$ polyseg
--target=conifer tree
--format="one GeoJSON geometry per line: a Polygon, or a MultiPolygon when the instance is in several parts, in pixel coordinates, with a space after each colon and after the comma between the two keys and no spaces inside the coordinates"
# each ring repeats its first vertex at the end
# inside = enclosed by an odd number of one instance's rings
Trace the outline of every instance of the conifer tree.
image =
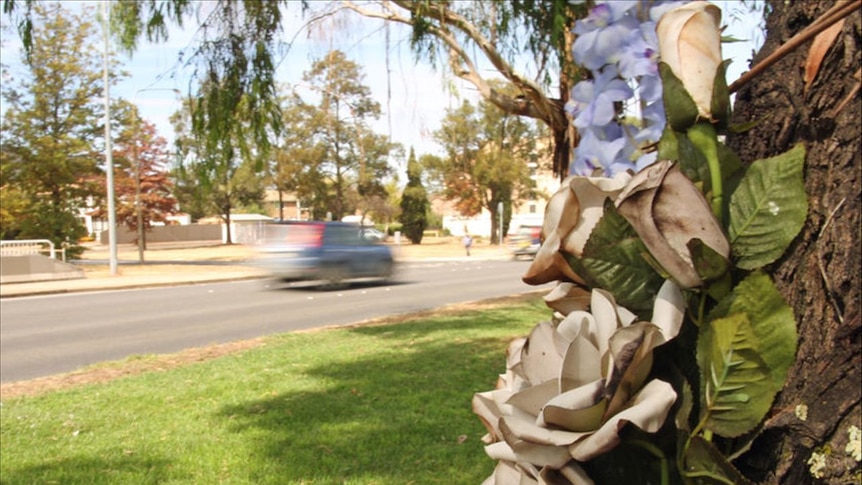
{"type": "Polygon", "coordinates": [[[429,205],[426,191],[421,179],[422,167],[417,161],[413,150],[411,147],[407,168],[408,181],[401,198],[401,205],[402,213],[400,218],[402,225],[402,230],[407,238],[414,244],[420,244],[427,224],[427,213],[429,205]]]}

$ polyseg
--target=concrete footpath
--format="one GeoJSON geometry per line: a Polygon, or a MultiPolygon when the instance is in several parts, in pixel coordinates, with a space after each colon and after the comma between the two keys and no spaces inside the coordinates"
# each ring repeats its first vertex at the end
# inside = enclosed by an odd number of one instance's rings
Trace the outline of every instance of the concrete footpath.
{"type": "MultiPolygon", "coordinates": [[[[241,245],[224,245],[208,243],[162,243],[149,245],[144,254],[144,264],[139,264],[137,247],[130,245],[118,245],[117,273],[112,275],[108,263],[110,258],[108,246],[91,244],[77,265],[84,269],[85,278],[21,283],[8,283],[0,285],[0,298],[5,298],[93,291],[172,286],[213,282],[262,278],[266,273],[254,264],[256,253],[254,248],[241,245]]],[[[511,255],[505,247],[474,243],[469,257],[455,238],[440,238],[420,245],[392,246],[393,255],[400,263],[422,261],[510,259],[511,255]]]]}

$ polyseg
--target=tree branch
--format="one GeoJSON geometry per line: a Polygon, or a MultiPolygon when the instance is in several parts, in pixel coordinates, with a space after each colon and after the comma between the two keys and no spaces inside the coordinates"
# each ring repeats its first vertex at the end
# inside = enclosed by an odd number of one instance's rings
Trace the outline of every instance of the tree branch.
{"type": "MultiPolygon", "coordinates": [[[[455,75],[474,85],[483,97],[506,112],[541,120],[550,126],[565,127],[567,123],[558,100],[548,98],[536,83],[515,70],[502,56],[493,44],[471,23],[462,16],[451,10],[441,6],[431,17],[439,22],[428,25],[428,32],[441,42],[448,48],[450,68],[455,75]],[[447,30],[444,26],[452,26],[472,40],[500,74],[523,92],[525,97],[511,97],[496,90],[484,79],[463,46],[451,31],[447,30]]],[[[393,4],[412,15],[422,15],[420,4],[403,0],[391,0],[381,5],[382,9],[378,11],[364,8],[349,0],[345,0],[341,3],[347,8],[366,17],[401,23],[407,25],[413,25],[411,18],[401,15],[389,6],[393,4]]]]}

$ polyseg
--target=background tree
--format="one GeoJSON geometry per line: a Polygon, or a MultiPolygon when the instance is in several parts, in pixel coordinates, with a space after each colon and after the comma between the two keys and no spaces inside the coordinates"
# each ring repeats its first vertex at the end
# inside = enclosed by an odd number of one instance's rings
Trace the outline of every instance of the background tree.
{"type": "Polygon", "coordinates": [[[862,276],[862,255],[860,248],[862,176],[862,136],[859,67],[862,63],[862,19],[859,2],[796,2],[768,1],[765,43],[755,57],[755,64],[769,57],[787,40],[816,24],[835,5],[853,13],[840,24],[838,34],[826,49],[815,48],[809,40],[737,92],[733,122],[758,121],[750,131],[730,137],[730,145],[747,161],[781,154],[799,142],[806,144],[804,176],[810,211],[802,231],[784,257],[770,267],[777,286],[796,314],[800,338],[795,362],[768,418],[748,452],[735,462],[747,476],[760,483],[800,484],[815,483],[843,484],[859,482],[860,464],[846,451],[852,448],[849,428],[862,424],[862,321],[860,283],[862,276]],[[813,57],[824,56],[815,76],[799,68],[813,57]],[[815,452],[824,458],[821,479],[815,479],[811,471],[815,452]],[[807,406],[807,419],[801,420],[793,413],[799,404],[807,406]]]}
{"type": "Polygon", "coordinates": [[[389,204],[389,194],[390,186],[386,182],[392,174],[390,159],[403,159],[403,147],[399,144],[390,142],[388,136],[374,133],[369,130],[364,132],[359,142],[360,170],[356,187],[356,209],[365,221],[366,217],[376,221],[387,220],[396,209],[389,204]]]}
{"type": "Polygon", "coordinates": [[[111,2],[111,13],[116,25],[119,44],[132,55],[142,36],[151,41],[166,41],[168,37],[168,24],[173,23],[181,27],[196,18],[200,23],[195,35],[200,41],[183,51],[184,66],[193,65],[192,80],[196,91],[188,94],[195,99],[194,108],[190,113],[190,131],[199,139],[198,143],[208,145],[207,152],[213,152],[226,149],[223,140],[248,141],[263,155],[269,150],[273,131],[280,132],[281,113],[276,90],[275,72],[277,64],[273,58],[279,54],[282,10],[292,3],[286,0],[262,2],[258,0],[218,0],[214,2],[190,2],[186,0],[173,0],[166,2],[111,2]],[[245,112],[241,120],[235,114],[239,112],[245,112]]]}
{"type": "Polygon", "coordinates": [[[356,211],[359,205],[359,200],[365,197],[379,197],[383,195],[381,181],[390,175],[389,157],[397,153],[398,146],[372,132],[367,122],[380,117],[380,105],[372,99],[370,89],[363,84],[364,74],[360,66],[346,58],[343,52],[335,50],[313,64],[303,77],[305,83],[317,96],[317,104],[307,103],[302,118],[311,131],[305,143],[312,139],[314,149],[306,150],[307,155],[316,157],[298,176],[314,193],[310,202],[313,213],[318,217],[323,213],[327,213],[337,220],[356,211]]]}
{"type": "MultiPolygon", "coordinates": [[[[122,103],[116,115],[122,124],[114,148],[113,159],[115,166],[114,188],[116,200],[116,218],[118,223],[125,226],[132,232],[136,232],[138,228],[138,217],[136,199],[140,190],[141,219],[144,227],[143,248],[146,248],[146,231],[153,226],[153,222],[166,222],[168,216],[177,211],[177,200],[173,194],[173,187],[168,170],[170,163],[166,140],[157,134],[155,125],[139,118],[137,107],[129,103],[122,103]]],[[[90,215],[104,218],[107,212],[106,202],[103,197],[98,197],[98,209],[90,215]]],[[[106,193],[105,179],[101,177],[96,180],[97,185],[101,185],[100,193],[106,193]]]]}
{"type": "Polygon", "coordinates": [[[2,133],[2,165],[4,198],[14,201],[10,212],[17,214],[3,230],[6,235],[14,234],[17,238],[48,238],[58,246],[71,245],[66,254],[74,258],[82,249],[76,243],[86,232],[77,212],[85,206],[88,196],[99,195],[92,181],[100,175],[99,162],[101,157],[98,143],[103,121],[101,116],[102,76],[102,57],[90,47],[98,41],[91,8],[85,8],[78,14],[69,13],[59,4],[33,4],[33,23],[29,54],[21,60],[28,72],[17,82],[4,83],[2,94],[9,107],[3,118],[2,133]]]}
{"type": "Polygon", "coordinates": [[[271,184],[278,193],[279,201],[279,218],[284,220],[284,198],[287,193],[293,193],[302,207],[306,208],[318,205],[312,203],[317,193],[326,191],[326,185],[321,183],[324,178],[316,171],[316,162],[323,158],[322,147],[314,142],[315,128],[312,122],[314,107],[305,103],[297,93],[293,92],[282,98],[283,125],[284,129],[276,142],[269,166],[269,179],[271,184]]]}
{"type": "Polygon", "coordinates": [[[504,113],[490,103],[482,101],[476,109],[469,101],[464,101],[460,107],[448,110],[441,124],[441,128],[435,132],[435,138],[445,149],[447,155],[440,164],[427,166],[432,177],[442,181],[444,197],[454,202],[461,215],[470,216],[479,214],[484,207],[491,213],[492,243],[499,243],[499,204],[503,204],[504,230],[508,225],[512,212],[511,203],[512,199],[531,195],[535,185],[530,176],[527,162],[536,151],[536,136],[534,130],[521,118],[504,113]]]}
{"type": "Polygon", "coordinates": [[[413,148],[411,148],[407,166],[407,183],[402,194],[400,206],[402,211],[400,218],[404,235],[414,244],[420,244],[427,225],[427,216],[429,205],[428,197],[422,182],[422,166],[417,162],[413,148]]]}
{"type": "MultiPolygon", "coordinates": [[[[179,163],[177,185],[181,187],[178,196],[192,195],[191,204],[202,204],[205,214],[218,216],[227,226],[226,243],[232,245],[231,224],[231,215],[235,209],[245,206],[258,206],[264,195],[264,165],[261,160],[262,154],[252,146],[253,140],[241,139],[242,130],[233,131],[231,136],[214,144],[210,140],[197,137],[194,131],[190,129],[195,100],[186,100],[180,113],[173,117],[179,163]],[[197,188],[188,187],[188,184],[196,184],[197,188]]],[[[235,114],[237,126],[241,125],[248,106],[242,106],[235,114]]]]}

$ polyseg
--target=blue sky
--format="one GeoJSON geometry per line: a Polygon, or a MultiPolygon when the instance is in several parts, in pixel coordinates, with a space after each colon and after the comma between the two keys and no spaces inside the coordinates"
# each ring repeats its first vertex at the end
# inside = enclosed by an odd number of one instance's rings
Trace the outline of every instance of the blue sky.
{"type": "MultiPolygon", "coordinates": [[[[364,81],[384,110],[384,115],[374,126],[379,133],[391,133],[393,140],[408,148],[415,147],[417,154],[439,152],[431,133],[437,129],[446,108],[461,104],[454,92],[474,102],[478,97],[472,87],[450,75],[444,67],[435,71],[425,61],[415,62],[407,41],[409,33],[405,27],[393,26],[390,32],[390,73],[391,99],[387,107],[387,74],[383,29],[371,30],[381,23],[354,15],[346,16],[337,36],[322,35],[310,40],[304,32],[298,33],[301,27],[300,7],[287,9],[283,40],[288,41],[295,37],[293,46],[281,61],[278,71],[278,82],[293,84],[301,83],[302,73],[309,68],[313,60],[322,56],[331,48],[341,49],[352,60],[362,66],[366,75],[364,81]]],[[[167,44],[142,44],[132,57],[121,58],[130,75],[111,90],[112,97],[121,97],[135,102],[139,107],[142,118],[155,123],[160,134],[169,140],[173,138],[168,118],[180,106],[177,91],[187,94],[192,67],[180,68],[178,62],[180,52],[194,41],[194,26],[190,22],[184,31],[172,29],[167,44]]],[[[739,14],[745,8],[737,1],[716,2],[724,12],[724,21],[729,27],[724,33],[742,39],[758,39],[757,16],[739,14]]],[[[746,69],[755,45],[751,42],[724,45],[724,57],[733,59],[728,75],[728,82],[732,82],[746,69]]],[[[8,54],[17,50],[20,42],[3,32],[3,62],[15,68],[16,63],[8,54]]],[[[67,9],[72,4],[99,4],[92,2],[64,2],[67,9]]],[[[9,23],[4,15],[3,22],[9,23]]],[[[96,48],[103,49],[101,43],[96,48]]]]}

